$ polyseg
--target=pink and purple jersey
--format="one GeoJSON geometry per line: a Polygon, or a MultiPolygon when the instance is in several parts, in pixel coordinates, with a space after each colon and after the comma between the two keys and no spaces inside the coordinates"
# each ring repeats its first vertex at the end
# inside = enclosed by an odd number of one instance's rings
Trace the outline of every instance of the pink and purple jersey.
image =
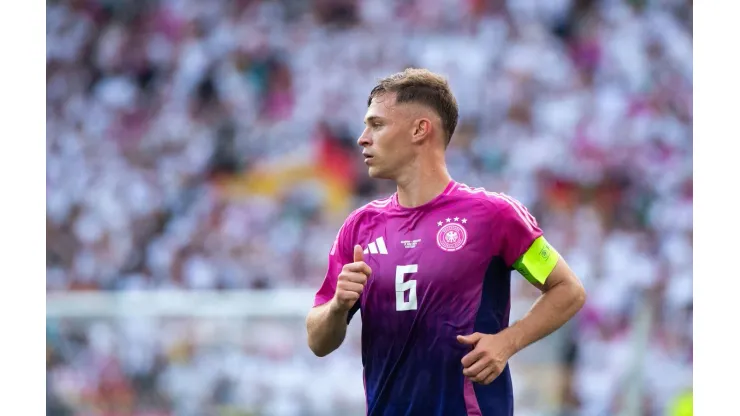
{"type": "Polygon", "coordinates": [[[461,359],[471,348],[458,343],[456,336],[477,332],[494,334],[508,327],[510,304],[510,273],[514,265],[542,234],[536,221],[522,205],[511,197],[451,181],[443,193],[420,207],[406,208],[399,205],[396,195],[369,204],[353,212],[344,223],[330,252],[328,270],[323,283],[315,297],[314,307],[333,299],[338,275],[344,264],[353,262],[353,246],[359,243],[365,250],[364,260],[373,270],[360,299],[350,313],[349,318],[359,309],[362,319],[362,349],[368,416],[422,415],[455,416],[459,415],[508,416],[513,415],[513,394],[509,366],[490,386],[475,384],[463,376],[461,359]]]}

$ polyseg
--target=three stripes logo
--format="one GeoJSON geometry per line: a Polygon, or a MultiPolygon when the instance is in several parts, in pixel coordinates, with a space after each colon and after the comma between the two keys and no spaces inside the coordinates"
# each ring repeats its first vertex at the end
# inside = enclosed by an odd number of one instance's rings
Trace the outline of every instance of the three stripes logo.
{"type": "Polygon", "coordinates": [[[378,237],[375,241],[370,243],[363,251],[364,254],[376,254],[387,255],[388,253],[383,237],[378,237]]]}

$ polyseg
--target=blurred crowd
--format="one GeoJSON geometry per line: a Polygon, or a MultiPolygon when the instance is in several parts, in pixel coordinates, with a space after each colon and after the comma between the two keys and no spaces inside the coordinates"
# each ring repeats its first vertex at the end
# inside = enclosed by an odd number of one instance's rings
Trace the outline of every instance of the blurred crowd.
{"type": "MultiPolygon", "coordinates": [[[[460,123],[448,152],[448,165],[455,180],[514,195],[532,210],[548,237],[583,280],[590,298],[569,333],[560,358],[566,385],[558,406],[564,414],[611,415],[625,408],[630,385],[640,379],[640,414],[663,415],[691,388],[692,348],[692,90],[692,2],[683,0],[313,0],[147,0],[49,0],[47,6],[47,291],[120,291],[171,289],[201,290],[317,288],[325,272],[327,252],[339,226],[352,208],[394,191],[391,183],[368,180],[355,142],[361,131],[367,96],[377,79],[411,66],[428,68],[447,76],[460,105],[460,123]],[[635,323],[646,308],[648,329],[642,354],[635,356],[635,323]]],[[[218,407],[241,415],[348,414],[342,401],[362,402],[362,391],[312,394],[276,383],[256,387],[253,374],[275,366],[288,367],[281,379],[288,386],[298,371],[342,372],[346,361],[358,360],[356,348],[317,366],[299,340],[277,353],[251,346],[248,336],[223,348],[207,342],[167,343],[166,334],[192,340],[195,323],[64,322],[50,318],[47,325],[47,397],[50,414],[88,414],[98,408],[104,414],[213,414],[218,407]],[[319,397],[312,412],[294,406],[319,397]]],[[[512,294],[517,301],[534,300],[538,294],[516,275],[512,294]]],[[[304,329],[275,326],[285,341],[304,329]]]]}

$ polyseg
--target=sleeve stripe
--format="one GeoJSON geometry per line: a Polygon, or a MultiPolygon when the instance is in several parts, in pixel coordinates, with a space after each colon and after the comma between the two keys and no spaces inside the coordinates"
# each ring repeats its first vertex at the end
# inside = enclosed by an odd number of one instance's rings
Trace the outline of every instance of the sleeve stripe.
{"type": "Polygon", "coordinates": [[[483,188],[472,188],[462,184],[457,188],[472,194],[484,193],[483,194],[503,200],[512,206],[522,220],[532,232],[538,227],[537,221],[521,203],[515,199],[507,195],[499,193],[485,191],[483,188]]]}
{"type": "Polygon", "coordinates": [[[340,230],[337,234],[330,250],[329,256],[334,256],[336,252],[339,241],[339,240],[341,233],[341,227],[340,230]]]}
{"type": "Polygon", "coordinates": [[[535,218],[522,203],[510,196],[505,194],[499,194],[503,197],[507,199],[512,202],[515,206],[519,207],[520,211],[528,218],[530,222],[534,227],[538,227],[538,224],[535,218]]]}
{"type": "Polygon", "coordinates": [[[490,193],[490,195],[500,199],[506,202],[512,206],[519,216],[522,221],[526,224],[530,231],[534,231],[534,227],[530,219],[526,217],[516,203],[512,202],[511,200],[500,194],[494,193],[490,193]]]}

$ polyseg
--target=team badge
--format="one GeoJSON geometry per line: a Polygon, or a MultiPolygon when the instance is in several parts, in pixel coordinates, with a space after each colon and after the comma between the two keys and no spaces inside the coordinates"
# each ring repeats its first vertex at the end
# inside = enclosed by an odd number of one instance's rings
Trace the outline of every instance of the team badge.
{"type": "Polygon", "coordinates": [[[453,218],[447,218],[444,222],[440,220],[437,224],[440,228],[438,231],[436,239],[439,248],[448,252],[453,252],[463,248],[467,240],[467,231],[463,225],[468,221],[464,217],[462,220],[458,217],[453,218]]]}

